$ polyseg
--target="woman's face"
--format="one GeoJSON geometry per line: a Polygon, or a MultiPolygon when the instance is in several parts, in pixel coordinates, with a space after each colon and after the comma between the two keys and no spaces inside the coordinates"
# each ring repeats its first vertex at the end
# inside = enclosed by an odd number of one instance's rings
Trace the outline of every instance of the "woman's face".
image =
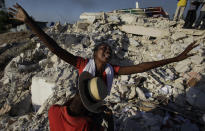
{"type": "Polygon", "coordinates": [[[97,51],[95,53],[95,58],[99,60],[104,63],[106,63],[110,61],[112,57],[112,51],[110,46],[105,44],[104,44],[100,46],[99,46],[97,51]]]}

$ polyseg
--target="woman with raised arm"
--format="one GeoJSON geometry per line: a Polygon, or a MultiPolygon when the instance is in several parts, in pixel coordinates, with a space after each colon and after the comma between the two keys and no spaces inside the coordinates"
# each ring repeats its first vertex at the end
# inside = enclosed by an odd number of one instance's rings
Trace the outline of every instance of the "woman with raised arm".
{"type": "Polygon", "coordinates": [[[10,12],[8,13],[13,17],[10,19],[15,19],[23,22],[27,24],[32,30],[43,42],[49,49],[49,50],[68,63],[74,66],[78,69],[79,73],[80,74],[85,71],[86,71],[90,73],[94,76],[98,76],[103,78],[103,79],[107,84],[109,91],[111,90],[113,78],[114,78],[114,75],[129,75],[135,73],[141,73],[149,70],[155,68],[171,63],[181,61],[191,56],[193,56],[193,54],[188,54],[191,50],[197,46],[195,42],[189,45],[182,53],[175,57],[158,61],[149,62],[145,62],[137,65],[127,66],[114,66],[109,64],[110,59],[111,61],[112,55],[112,51],[110,46],[106,43],[102,43],[100,44],[95,47],[93,55],[93,59],[87,59],[77,56],[75,56],[59,46],[54,40],[50,37],[40,28],[37,25],[30,17],[27,13],[20,5],[17,4],[13,6],[15,8],[9,8],[10,12]]]}
{"type": "Polygon", "coordinates": [[[191,50],[197,46],[195,43],[190,44],[182,53],[175,57],[158,61],[149,62],[145,62],[137,65],[127,66],[118,66],[110,65],[109,62],[111,60],[112,56],[112,51],[110,46],[106,43],[102,43],[96,46],[94,50],[93,57],[93,59],[89,59],[80,57],[79,56],[75,56],[62,48],[50,37],[40,28],[37,25],[34,20],[32,20],[25,10],[19,5],[17,4],[12,7],[14,8],[9,8],[10,12],[8,13],[13,17],[10,19],[15,19],[23,22],[27,24],[31,29],[43,42],[49,49],[49,50],[68,63],[72,65],[78,69],[79,75],[83,72],[88,72],[93,76],[102,78],[106,84],[106,85],[108,89],[108,95],[110,91],[112,86],[112,82],[114,77],[114,75],[127,75],[135,73],[141,73],[149,70],[155,68],[171,63],[181,61],[191,56],[193,56],[193,54],[188,54],[191,50]]]}

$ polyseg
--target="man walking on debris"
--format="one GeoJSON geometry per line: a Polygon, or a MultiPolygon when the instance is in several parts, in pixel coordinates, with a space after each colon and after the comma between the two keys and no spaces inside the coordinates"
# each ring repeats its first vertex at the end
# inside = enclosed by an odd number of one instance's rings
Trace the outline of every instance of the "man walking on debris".
{"type": "Polygon", "coordinates": [[[200,5],[200,4],[199,0],[190,0],[190,7],[188,11],[187,15],[185,19],[185,23],[183,27],[184,28],[188,28],[186,29],[194,28],[192,26],[196,19],[197,14],[197,10],[200,5]]]}
{"type": "Polygon", "coordinates": [[[199,28],[199,27],[202,21],[203,23],[201,27],[201,29],[205,28],[204,26],[205,24],[205,0],[203,0],[202,2],[201,0],[202,6],[201,7],[200,14],[195,24],[195,28],[199,28]]]}
{"type": "Polygon", "coordinates": [[[178,0],[176,11],[174,17],[175,18],[172,20],[177,21],[180,19],[183,19],[183,15],[187,2],[187,0],[178,0]]]}
{"type": "Polygon", "coordinates": [[[114,77],[114,75],[129,75],[135,73],[141,73],[149,70],[155,68],[168,64],[181,61],[191,56],[193,56],[193,54],[188,54],[191,50],[197,46],[195,43],[190,44],[182,53],[175,57],[158,61],[149,62],[145,62],[137,65],[127,66],[122,66],[110,65],[109,62],[111,60],[112,56],[112,51],[110,46],[106,43],[102,43],[96,46],[94,50],[93,57],[95,58],[91,59],[87,59],[77,56],[75,56],[59,46],[58,45],[53,39],[46,34],[43,30],[39,28],[36,24],[30,17],[27,13],[20,5],[17,4],[13,6],[16,9],[10,8],[9,7],[10,12],[9,12],[13,19],[19,20],[27,24],[32,30],[44,43],[50,50],[51,51],[66,62],[72,65],[78,69],[79,75],[81,75],[84,71],[89,72],[93,76],[102,78],[106,84],[108,89],[108,93],[109,95],[112,86],[112,82],[114,77]]]}

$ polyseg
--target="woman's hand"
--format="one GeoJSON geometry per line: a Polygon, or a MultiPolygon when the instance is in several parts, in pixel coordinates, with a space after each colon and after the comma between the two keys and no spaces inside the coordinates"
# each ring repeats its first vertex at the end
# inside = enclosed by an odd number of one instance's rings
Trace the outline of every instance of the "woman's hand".
{"type": "Polygon", "coordinates": [[[194,42],[188,46],[187,47],[183,52],[176,57],[175,58],[177,62],[180,61],[181,61],[189,57],[195,55],[193,54],[188,54],[191,50],[199,45],[200,44],[196,44],[196,42],[194,42]]]}
{"type": "Polygon", "coordinates": [[[29,16],[25,10],[17,3],[14,5],[13,4],[13,8],[9,8],[9,13],[12,17],[9,19],[13,19],[18,20],[24,22],[26,22],[29,18],[29,16]]]}

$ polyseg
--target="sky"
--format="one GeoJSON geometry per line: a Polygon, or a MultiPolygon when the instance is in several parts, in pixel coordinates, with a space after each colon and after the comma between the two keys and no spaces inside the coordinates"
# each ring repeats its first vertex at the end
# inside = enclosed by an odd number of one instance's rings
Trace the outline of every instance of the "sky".
{"type": "MultiPolygon", "coordinates": [[[[17,2],[29,13],[29,15],[33,16],[35,20],[44,21],[49,21],[47,22],[55,21],[53,22],[60,21],[61,23],[66,22],[73,22],[79,19],[80,14],[84,12],[90,12],[111,11],[116,9],[135,8],[136,2],[136,0],[5,0],[6,3],[6,7],[10,7],[17,2]]],[[[138,0],[140,8],[149,7],[155,7],[159,6],[163,7],[166,12],[168,12],[171,17],[172,17],[174,13],[176,8],[177,0],[138,0]]]]}

